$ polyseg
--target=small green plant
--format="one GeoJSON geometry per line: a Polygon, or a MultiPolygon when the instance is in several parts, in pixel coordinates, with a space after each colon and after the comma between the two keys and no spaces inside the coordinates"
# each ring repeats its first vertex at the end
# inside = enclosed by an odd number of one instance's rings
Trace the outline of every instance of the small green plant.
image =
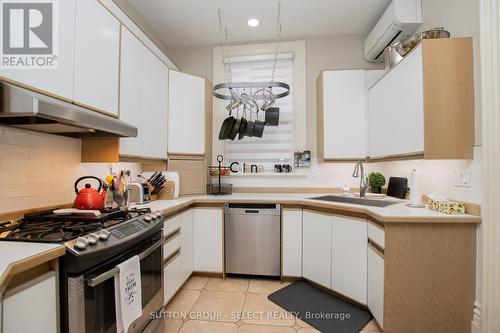
{"type": "Polygon", "coordinates": [[[382,187],[385,185],[386,181],[386,180],[383,174],[379,172],[371,172],[368,177],[369,179],[369,185],[372,187],[382,187]]]}

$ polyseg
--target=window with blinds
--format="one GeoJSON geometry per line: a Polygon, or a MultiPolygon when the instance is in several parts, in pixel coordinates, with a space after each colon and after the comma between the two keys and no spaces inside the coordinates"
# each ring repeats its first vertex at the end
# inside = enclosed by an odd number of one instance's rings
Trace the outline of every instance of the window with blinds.
{"type": "MultiPolygon", "coordinates": [[[[291,93],[287,97],[276,100],[275,106],[280,108],[279,126],[266,126],[262,138],[246,137],[241,140],[225,141],[225,160],[229,162],[239,162],[241,166],[245,163],[249,164],[262,165],[265,171],[273,171],[275,164],[288,164],[293,166],[293,109],[293,54],[280,54],[277,64],[275,80],[289,84],[291,93]]],[[[232,77],[233,82],[261,82],[270,81],[274,62],[274,56],[268,55],[230,58],[232,77]]],[[[265,120],[265,112],[254,113],[250,114],[247,110],[245,117],[248,120],[265,120]]],[[[240,108],[238,116],[243,116],[243,108],[240,108]]]]}

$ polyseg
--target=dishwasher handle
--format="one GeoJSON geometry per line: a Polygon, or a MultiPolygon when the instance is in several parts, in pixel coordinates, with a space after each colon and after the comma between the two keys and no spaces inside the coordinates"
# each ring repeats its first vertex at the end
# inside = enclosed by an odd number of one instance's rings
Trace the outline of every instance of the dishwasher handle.
{"type": "Polygon", "coordinates": [[[278,204],[251,204],[229,203],[224,204],[225,211],[225,215],[269,215],[276,216],[281,214],[280,205],[278,204]]]}

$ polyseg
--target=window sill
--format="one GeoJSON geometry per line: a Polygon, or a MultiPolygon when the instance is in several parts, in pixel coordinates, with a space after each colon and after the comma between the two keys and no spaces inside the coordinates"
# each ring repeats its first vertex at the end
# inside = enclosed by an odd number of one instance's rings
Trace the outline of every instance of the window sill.
{"type": "Polygon", "coordinates": [[[267,172],[264,172],[260,173],[232,173],[228,176],[233,177],[307,177],[307,174],[303,173],[297,173],[293,172],[289,173],[281,173],[267,172]]]}

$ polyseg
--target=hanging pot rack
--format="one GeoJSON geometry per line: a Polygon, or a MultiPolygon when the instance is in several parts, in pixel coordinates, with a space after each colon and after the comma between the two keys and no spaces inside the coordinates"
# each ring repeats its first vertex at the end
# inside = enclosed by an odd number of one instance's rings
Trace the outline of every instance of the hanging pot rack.
{"type": "MultiPolygon", "coordinates": [[[[277,99],[283,98],[290,95],[290,86],[283,82],[279,82],[275,81],[276,72],[280,40],[282,29],[280,17],[281,7],[281,3],[278,1],[277,19],[275,37],[275,48],[273,65],[272,69],[271,80],[266,82],[233,82],[232,77],[231,62],[224,61],[224,71],[226,82],[214,85],[212,94],[215,97],[222,100],[230,101],[225,108],[229,113],[229,117],[224,120],[219,135],[219,140],[229,139],[234,140],[237,133],[239,141],[245,136],[262,138],[265,125],[278,127],[279,121],[279,108],[271,108],[277,99]],[[259,111],[266,111],[272,109],[273,115],[268,118],[273,119],[272,126],[270,120],[267,124],[268,116],[266,112],[266,122],[257,119],[248,121],[245,119],[247,110],[249,110],[251,120],[252,113],[256,113],[258,117],[259,111]],[[239,119],[239,111],[241,106],[243,106],[243,117],[239,119]],[[233,110],[237,112],[236,119],[232,115],[233,110]],[[227,136],[228,132],[234,135],[231,137],[227,136]]],[[[228,45],[229,47],[227,28],[223,27],[221,11],[220,8],[218,12],[219,29],[224,56],[224,60],[229,58],[228,45]]]]}
{"type": "MultiPolygon", "coordinates": [[[[284,98],[290,94],[290,86],[283,82],[271,81],[273,82],[230,82],[222,83],[218,84],[213,87],[213,96],[220,99],[227,100],[234,100],[234,94],[232,94],[233,89],[269,89],[276,99],[284,98]],[[227,88],[227,95],[222,91],[227,88]],[[278,92],[273,91],[274,87],[274,90],[278,90],[278,92]]],[[[266,100],[267,98],[265,95],[258,94],[254,95],[254,99],[259,100],[266,100]]]]}

